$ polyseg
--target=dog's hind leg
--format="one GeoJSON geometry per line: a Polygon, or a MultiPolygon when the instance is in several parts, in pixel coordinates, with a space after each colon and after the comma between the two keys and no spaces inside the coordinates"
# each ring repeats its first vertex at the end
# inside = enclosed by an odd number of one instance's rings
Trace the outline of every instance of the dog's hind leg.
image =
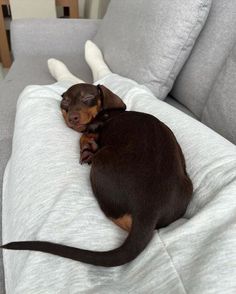
{"type": "Polygon", "coordinates": [[[95,82],[101,79],[110,74],[111,74],[111,71],[105,62],[101,51],[92,41],[88,40],[85,45],[85,59],[91,70],[93,75],[93,78],[94,82],[95,82]]]}
{"type": "Polygon", "coordinates": [[[85,83],[84,81],[78,78],[71,73],[68,69],[64,63],[56,59],[52,58],[48,60],[48,67],[49,71],[54,78],[59,82],[64,81],[69,82],[72,84],[85,83]]]}

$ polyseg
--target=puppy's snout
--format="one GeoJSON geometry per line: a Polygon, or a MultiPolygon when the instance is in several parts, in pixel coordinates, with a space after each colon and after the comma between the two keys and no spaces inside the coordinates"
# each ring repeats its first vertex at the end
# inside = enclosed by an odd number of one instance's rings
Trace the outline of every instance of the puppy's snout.
{"type": "Polygon", "coordinates": [[[76,113],[71,113],[69,116],[69,123],[74,124],[78,123],[79,121],[79,114],[75,112],[76,113]]]}

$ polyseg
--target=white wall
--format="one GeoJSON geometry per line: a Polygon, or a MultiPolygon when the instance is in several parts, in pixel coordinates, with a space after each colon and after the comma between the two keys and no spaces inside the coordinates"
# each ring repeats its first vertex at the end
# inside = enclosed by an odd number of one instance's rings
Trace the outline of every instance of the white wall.
{"type": "MultiPolygon", "coordinates": [[[[59,7],[55,8],[55,0],[10,0],[11,10],[13,19],[20,18],[54,18],[57,16],[63,16],[63,10],[59,7]]],[[[101,18],[104,16],[105,12],[110,0],[79,0],[79,14],[81,18],[101,18]]]]}
{"type": "Polygon", "coordinates": [[[12,16],[13,19],[22,18],[56,18],[55,0],[10,0],[10,4],[11,8],[12,16]]]}

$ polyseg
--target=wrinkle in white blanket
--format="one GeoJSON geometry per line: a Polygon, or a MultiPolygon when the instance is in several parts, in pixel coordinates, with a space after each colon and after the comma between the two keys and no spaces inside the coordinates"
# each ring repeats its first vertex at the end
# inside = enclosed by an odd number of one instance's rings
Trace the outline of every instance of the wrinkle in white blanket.
{"type": "MultiPolygon", "coordinates": [[[[168,125],[174,132],[183,150],[186,160],[188,172],[194,183],[194,197],[189,206],[185,217],[158,231],[144,252],[130,264],[110,269],[89,265],[38,252],[3,251],[7,293],[39,294],[70,293],[192,293],[236,293],[236,227],[235,223],[236,207],[236,147],[200,123],[163,102],[156,99],[148,89],[130,80],[112,74],[98,82],[105,85],[120,96],[127,105],[128,110],[142,111],[153,114],[168,125]]],[[[125,233],[111,223],[101,212],[92,193],[89,180],[89,166],[79,164],[79,134],[65,126],[59,107],[61,95],[69,85],[57,83],[53,85],[43,86],[28,86],[19,97],[15,126],[12,155],[5,172],[3,198],[3,243],[18,240],[46,240],[82,248],[96,250],[107,250],[119,246],[126,237],[125,233]]]]}

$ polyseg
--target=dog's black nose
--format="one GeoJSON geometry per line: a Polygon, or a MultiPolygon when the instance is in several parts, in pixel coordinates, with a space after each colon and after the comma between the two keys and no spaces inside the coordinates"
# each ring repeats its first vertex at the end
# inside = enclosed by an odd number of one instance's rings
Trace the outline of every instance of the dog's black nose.
{"type": "Polygon", "coordinates": [[[79,114],[77,113],[73,113],[69,115],[69,122],[73,124],[75,124],[79,122],[79,114]]]}

